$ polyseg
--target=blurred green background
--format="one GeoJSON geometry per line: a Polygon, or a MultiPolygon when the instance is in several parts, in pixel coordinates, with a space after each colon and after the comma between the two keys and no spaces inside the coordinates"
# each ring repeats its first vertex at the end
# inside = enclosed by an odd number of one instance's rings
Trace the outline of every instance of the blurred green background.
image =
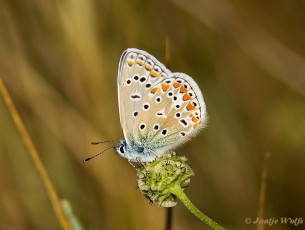
{"type": "MultiPolygon", "coordinates": [[[[253,1],[231,0],[173,0],[169,1],[67,0],[54,1],[22,0],[0,0],[0,74],[10,93],[60,197],[68,200],[85,229],[164,229],[166,210],[149,203],[136,188],[135,171],[125,159],[119,157],[111,150],[84,165],[81,161],[111,145],[90,146],[90,141],[115,140],[122,138],[118,112],[116,83],[118,63],[121,54],[126,48],[133,47],[145,50],[165,62],[165,39],[167,35],[170,42],[170,69],[175,72],[185,72],[194,78],[203,92],[209,116],[209,125],[202,133],[176,151],[188,158],[196,174],[189,187],[185,191],[198,208],[225,228],[232,229],[256,229],[256,224],[245,225],[245,217],[256,218],[258,213],[260,185],[265,153],[270,152],[269,168],[264,208],[265,217],[305,217],[305,15],[305,2],[300,0],[263,0],[253,1]]],[[[52,230],[60,227],[42,184],[4,102],[0,96],[0,229],[41,229],[52,230]]],[[[208,229],[196,218],[179,202],[173,211],[173,229],[208,229]]],[[[278,224],[269,229],[300,229],[305,227],[278,224]]]]}

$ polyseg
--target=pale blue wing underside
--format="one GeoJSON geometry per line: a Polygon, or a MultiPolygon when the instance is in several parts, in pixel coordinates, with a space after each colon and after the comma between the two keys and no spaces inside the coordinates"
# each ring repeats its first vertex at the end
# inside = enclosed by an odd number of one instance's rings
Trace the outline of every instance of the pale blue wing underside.
{"type": "Polygon", "coordinates": [[[123,54],[120,60],[118,74],[118,96],[121,126],[127,145],[132,139],[138,145],[150,149],[157,155],[161,156],[165,150],[171,149],[186,141],[200,130],[206,123],[206,107],[200,90],[195,81],[188,75],[181,73],[172,73],[161,63],[151,55],[144,51],[136,49],[127,49],[123,54]]]}
{"type": "Polygon", "coordinates": [[[168,76],[167,71],[163,64],[159,63],[156,59],[146,52],[138,49],[130,48],[123,52],[119,64],[117,84],[118,86],[118,99],[120,118],[121,125],[126,142],[129,144],[130,140],[134,136],[133,130],[134,124],[137,117],[134,113],[137,112],[142,102],[143,96],[146,93],[156,84],[161,80],[161,75],[158,79],[150,74],[152,69],[145,68],[145,66],[149,67],[154,66],[154,63],[158,63],[158,65],[163,73],[163,78],[168,76]],[[144,82],[140,81],[143,77],[147,79],[144,82]],[[138,80],[134,79],[135,75],[139,76],[138,80]],[[135,98],[138,94],[142,98],[135,98]],[[130,80],[132,84],[128,85],[129,81],[130,80]],[[134,98],[130,99],[133,94],[134,98]],[[132,62],[131,66],[129,64],[132,62]],[[137,63],[142,63],[141,65],[137,63]]]}

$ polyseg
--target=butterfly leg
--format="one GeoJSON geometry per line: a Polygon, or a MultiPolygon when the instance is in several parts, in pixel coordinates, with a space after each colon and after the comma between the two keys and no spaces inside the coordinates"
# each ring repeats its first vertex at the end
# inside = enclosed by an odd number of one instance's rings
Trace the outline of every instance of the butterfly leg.
{"type": "Polygon", "coordinates": [[[128,160],[129,164],[133,167],[136,168],[136,167],[132,162],[131,160],[128,160]]]}
{"type": "Polygon", "coordinates": [[[137,157],[136,160],[139,168],[144,167],[145,169],[145,164],[139,160],[141,159],[137,157]]]}
{"type": "Polygon", "coordinates": [[[136,158],[136,163],[135,164],[130,160],[128,160],[129,164],[133,167],[137,169],[138,168],[145,167],[143,163],[138,159],[140,158],[136,158]]]}
{"type": "Polygon", "coordinates": [[[154,153],[155,152],[150,149],[148,149],[149,153],[150,153],[155,156],[155,159],[160,158],[154,153]]]}

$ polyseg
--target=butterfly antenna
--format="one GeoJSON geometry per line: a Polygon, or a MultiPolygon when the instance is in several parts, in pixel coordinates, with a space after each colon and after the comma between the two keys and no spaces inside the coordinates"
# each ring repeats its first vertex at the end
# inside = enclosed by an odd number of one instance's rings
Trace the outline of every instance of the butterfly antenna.
{"type": "Polygon", "coordinates": [[[115,142],[119,142],[115,140],[110,140],[112,141],[108,141],[96,142],[91,142],[92,145],[103,144],[101,143],[115,142]]]}
{"type": "Polygon", "coordinates": [[[83,159],[83,163],[84,163],[92,159],[93,158],[94,158],[106,151],[112,148],[114,148],[118,146],[116,145],[114,146],[112,146],[95,155],[91,157],[87,158],[84,160],[83,159]]]}

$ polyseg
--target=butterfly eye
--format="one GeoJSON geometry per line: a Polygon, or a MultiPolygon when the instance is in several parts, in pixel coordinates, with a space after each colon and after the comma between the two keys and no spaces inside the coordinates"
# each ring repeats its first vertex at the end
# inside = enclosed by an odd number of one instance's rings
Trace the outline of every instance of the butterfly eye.
{"type": "Polygon", "coordinates": [[[125,149],[123,145],[122,144],[119,148],[119,150],[121,153],[125,153],[125,149]]]}

